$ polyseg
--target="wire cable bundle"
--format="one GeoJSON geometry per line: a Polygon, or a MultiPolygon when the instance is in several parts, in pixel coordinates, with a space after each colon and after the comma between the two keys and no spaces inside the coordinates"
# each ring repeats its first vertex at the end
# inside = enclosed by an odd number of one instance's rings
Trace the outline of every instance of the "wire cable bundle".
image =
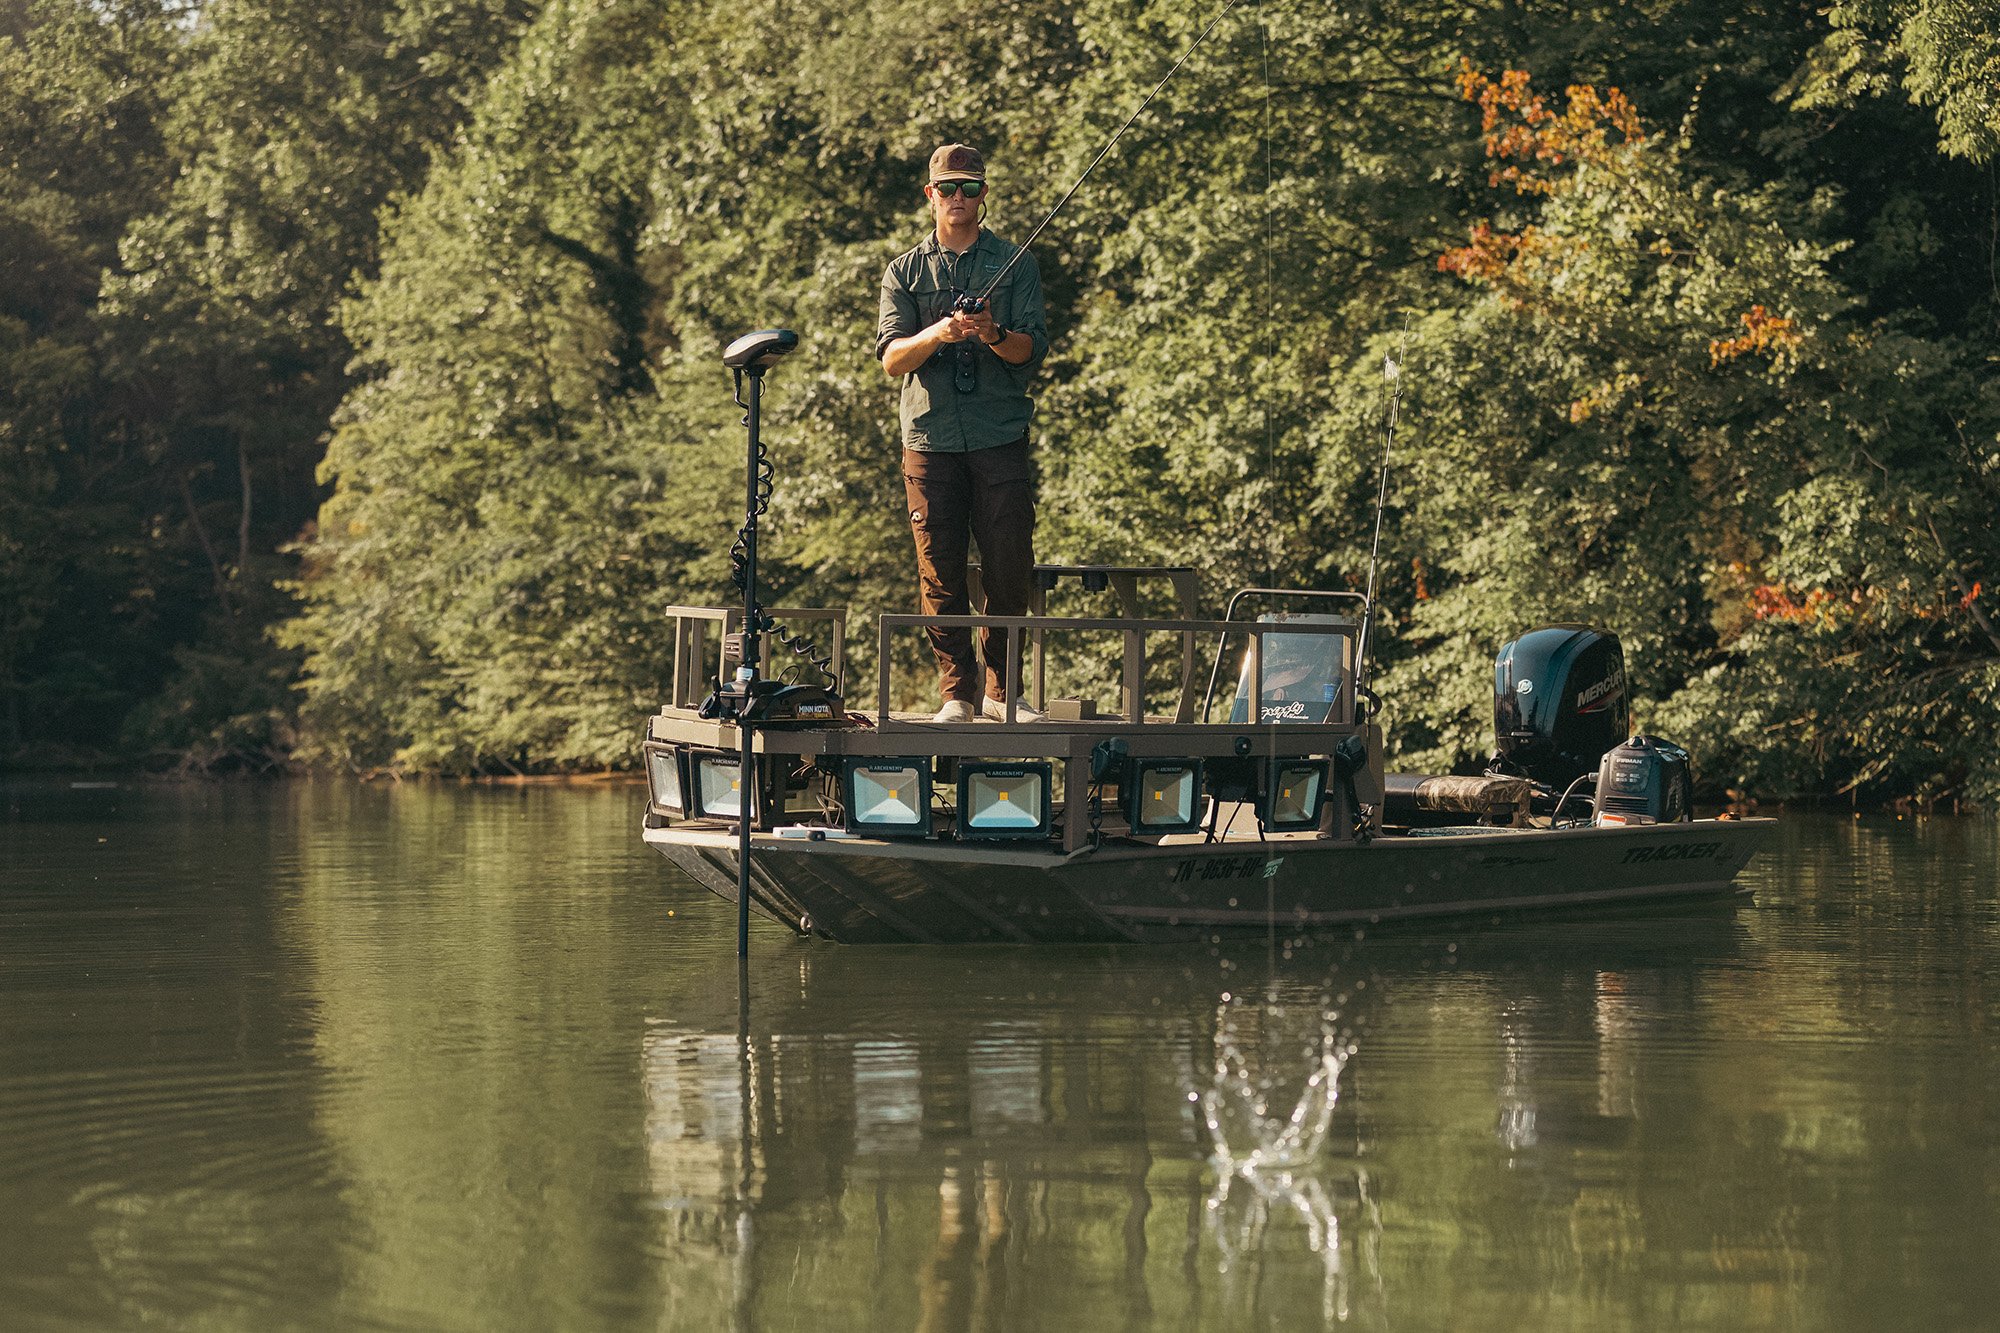
{"type": "MultiPolygon", "coordinates": [[[[757,445],[756,503],[752,514],[747,515],[730,549],[731,579],[736,590],[747,592],[747,549],[752,519],[765,515],[770,506],[775,482],[775,468],[765,442],[760,438],[757,445]]],[[[831,652],[823,650],[804,634],[784,634],[775,619],[758,606],[746,630],[761,635],[767,635],[818,670],[829,688],[834,688],[838,683],[831,652]]]]}

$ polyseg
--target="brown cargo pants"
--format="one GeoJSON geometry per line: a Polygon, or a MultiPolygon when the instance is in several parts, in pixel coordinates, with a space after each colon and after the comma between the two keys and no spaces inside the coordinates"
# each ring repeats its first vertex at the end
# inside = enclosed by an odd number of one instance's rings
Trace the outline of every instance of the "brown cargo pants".
{"type": "MultiPolygon", "coordinates": [[[[1033,564],[1034,494],[1028,442],[1024,439],[1005,446],[962,453],[904,450],[902,467],[919,568],[921,614],[930,615],[971,614],[967,581],[968,539],[977,543],[986,603],[983,614],[1017,616],[1028,612],[1033,564]]],[[[928,632],[940,674],[942,699],[961,699],[977,708],[980,695],[980,673],[970,629],[937,627],[928,632]]],[[[1005,631],[983,630],[981,642],[987,670],[987,696],[1002,699],[1005,689],[1005,631]]]]}

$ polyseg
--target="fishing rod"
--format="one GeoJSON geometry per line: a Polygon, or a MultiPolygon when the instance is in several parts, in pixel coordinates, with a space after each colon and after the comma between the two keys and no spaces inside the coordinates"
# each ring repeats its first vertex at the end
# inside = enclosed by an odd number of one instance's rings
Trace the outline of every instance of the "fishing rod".
{"type": "Polygon", "coordinates": [[[1240,0],[1228,0],[1221,11],[1216,14],[1103,147],[1095,158],[979,294],[961,293],[954,301],[954,310],[969,314],[983,312],[991,295],[1006,278],[1042,232],[1077,192],[1095,169],[1109,154],[1118,141],[1226,15],[1237,6],[1240,0]]]}
{"type": "Polygon", "coordinates": [[[1384,382],[1389,398],[1384,430],[1374,531],[1369,568],[1365,618],[1357,659],[1356,692],[1369,700],[1379,712],[1379,698],[1367,686],[1373,640],[1380,544],[1383,526],[1393,438],[1398,421],[1402,393],[1401,364],[1406,354],[1410,318],[1406,312],[1395,355],[1385,355],[1383,366],[1384,382]]]}

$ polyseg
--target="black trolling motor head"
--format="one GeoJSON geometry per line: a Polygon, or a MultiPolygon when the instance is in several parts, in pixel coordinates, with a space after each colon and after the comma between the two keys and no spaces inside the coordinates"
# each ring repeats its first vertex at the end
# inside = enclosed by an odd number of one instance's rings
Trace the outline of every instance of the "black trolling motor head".
{"type": "Polygon", "coordinates": [[[759,374],[798,347],[799,337],[796,332],[784,329],[766,329],[745,334],[735,340],[724,350],[723,362],[726,367],[735,371],[759,374]]]}

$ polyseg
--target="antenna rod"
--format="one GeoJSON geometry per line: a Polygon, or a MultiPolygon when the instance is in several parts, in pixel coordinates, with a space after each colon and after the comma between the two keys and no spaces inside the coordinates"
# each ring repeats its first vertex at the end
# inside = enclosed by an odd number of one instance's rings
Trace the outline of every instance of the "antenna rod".
{"type": "Polygon", "coordinates": [[[1097,166],[1105,159],[1121,137],[1217,25],[1241,0],[1229,0],[1222,10],[1215,15],[1159,82],[1112,136],[1097,156],[1044,218],[1017,248],[1014,254],[977,297],[974,309],[983,309],[985,301],[1006,277],[1040,234],[1077,192],[1097,166]]]}
{"type": "Polygon", "coordinates": [[[1367,589],[1366,614],[1358,657],[1356,693],[1366,690],[1373,641],[1379,550],[1384,518],[1391,451],[1402,395],[1401,362],[1406,353],[1409,321],[1407,313],[1395,356],[1385,356],[1383,366],[1384,381],[1391,397],[1385,424],[1378,487],[1378,496],[1367,589]]]}

